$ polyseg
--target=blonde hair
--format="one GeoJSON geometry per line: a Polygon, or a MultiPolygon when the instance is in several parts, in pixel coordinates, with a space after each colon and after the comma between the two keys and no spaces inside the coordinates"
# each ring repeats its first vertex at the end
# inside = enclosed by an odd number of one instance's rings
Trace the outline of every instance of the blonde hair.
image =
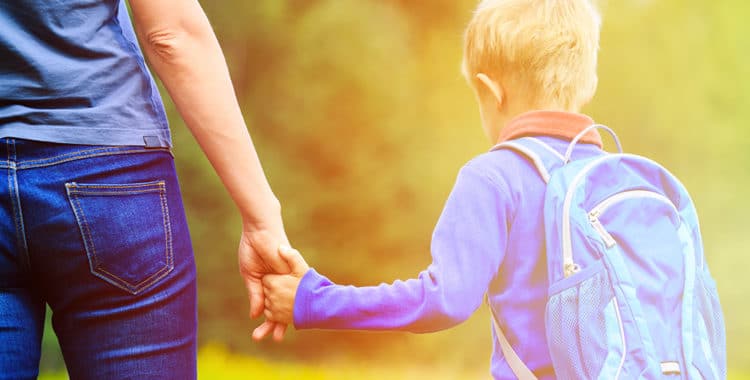
{"type": "Polygon", "coordinates": [[[580,108],[593,97],[598,82],[596,71],[601,19],[591,0],[482,0],[466,30],[462,72],[474,87],[477,73],[484,73],[497,80],[510,81],[515,85],[524,86],[530,101],[536,104],[553,105],[568,108],[580,108]]]}

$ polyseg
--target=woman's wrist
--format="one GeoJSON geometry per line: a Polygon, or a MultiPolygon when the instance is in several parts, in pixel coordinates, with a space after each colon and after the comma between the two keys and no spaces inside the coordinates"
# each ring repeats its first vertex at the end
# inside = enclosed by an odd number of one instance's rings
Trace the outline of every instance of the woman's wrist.
{"type": "Polygon", "coordinates": [[[243,228],[243,232],[247,234],[254,234],[260,232],[270,233],[283,242],[287,242],[287,240],[283,225],[280,202],[274,197],[259,207],[249,208],[245,211],[241,210],[243,228]]]}

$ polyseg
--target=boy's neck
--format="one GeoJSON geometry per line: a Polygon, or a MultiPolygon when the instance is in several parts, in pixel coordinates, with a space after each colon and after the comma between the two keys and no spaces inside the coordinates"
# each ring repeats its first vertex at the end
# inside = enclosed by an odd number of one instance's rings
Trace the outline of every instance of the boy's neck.
{"type": "MultiPolygon", "coordinates": [[[[498,141],[497,143],[526,136],[548,136],[562,138],[567,140],[571,140],[588,126],[595,124],[594,120],[587,115],[576,112],[553,110],[527,110],[514,117],[501,129],[498,141]]],[[[580,141],[583,143],[588,143],[597,145],[602,148],[602,142],[601,137],[596,130],[590,130],[580,141]]]]}

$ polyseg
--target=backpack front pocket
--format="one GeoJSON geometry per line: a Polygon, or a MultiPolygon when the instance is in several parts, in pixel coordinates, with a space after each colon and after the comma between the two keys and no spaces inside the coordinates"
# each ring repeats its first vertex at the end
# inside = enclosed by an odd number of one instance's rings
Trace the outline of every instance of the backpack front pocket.
{"type": "Polygon", "coordinates": [[[146,183],[126,184],[93,184],[67,183],[66,187],[69,200],[79,227],[92,274],[113,285],[133,294],[137,294],[165,277],[174,268],[172,242],[172,234],[164,180],[146,183]]]}
{"type": "Polygon", "coordinates": [[[597,262],[573,276],[565,279],[564,287],[555,286],[546,307],[547,338],[551,356],[557,377],[561,379],[616,379],[622,371],[626,350],[626,345],[620,308],[614,293],[611,282],[601,262],[597,262]]]}

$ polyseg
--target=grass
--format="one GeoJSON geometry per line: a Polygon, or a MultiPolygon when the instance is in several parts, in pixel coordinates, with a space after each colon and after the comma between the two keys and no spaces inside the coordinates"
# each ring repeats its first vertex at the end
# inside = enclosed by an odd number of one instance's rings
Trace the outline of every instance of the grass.
{"type": "MultiPolygon", "coordinates": [[[[294,380],[298,379],[319,380],[346,380],[350,379],[371,380],[378,379],[411,380],[490,379],[487,368],[482,368],[475,371],[437,366],[427,368],[411,367],[398,367],[394,368],[376,367],[354,363],[327,363],[318,365],[289,362],[271,362],[251,357],[236,355],[229,352],[220,345],[206,345],[200,351],[198,357],[199,379],[243,379],[254,378],[272,380],[294,380]]],[[[62,380],[67,379],[66,373],[44,373],[38,379],[43,380],[62,380]]],[[[728,380],[750,380],[750,373],[729,372],[728,380]]]]}
{"type": "MultiPolygon", "coordinates": [[[[434,366],[428,368],[412,367],[397,367],[393,368],[375,367],[362,363],[339,363],[303,364],[292,362],[271,362],[251,357],[232,354],[220,345],[206,345],[200,351],[198,357],[198,379],[244,379],[253,378],[271,380],[295,380],[299,379],[316,380],[347,380],[351,379],[368,380],[382,379],[409,380],[490,379],[488,367],[481,368],[476,371],[470,371],[448,367],[434,366]]],[[[38,379],[43,380],[62,380],[67,379],[66,373],[42,373],[38,379]]]]}

